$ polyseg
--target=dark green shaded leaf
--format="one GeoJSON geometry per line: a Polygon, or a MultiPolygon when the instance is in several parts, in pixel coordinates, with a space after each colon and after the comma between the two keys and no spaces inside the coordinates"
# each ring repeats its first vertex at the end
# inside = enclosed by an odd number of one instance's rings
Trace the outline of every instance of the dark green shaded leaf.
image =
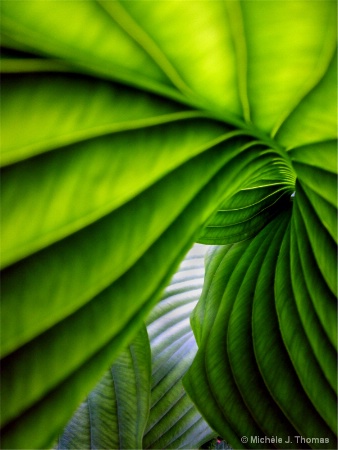
{"type": "Polygon", "coordinates": [[[255,240],[260,244],[252,260],[248,259],[247,264],[248,268],[237,295],[230,317],[227,338],[227,345],[230,364],[236,383],[247,406],[253,416],[267,436],[277,436],[283,441],[275,443],[276,448],[302,448],[303,446],[288,442],[288,437],[293,436],[297,433],[271,396],[261,376],[256,360],[252,340],[248,338],[252,333],[252,310],[253,306],[252,297],[255,290],[258,277],[267,252],[275,235],[278,231],[276,222],[267,226],[255,240]]]}
{"type": "Polygon", "coordinates": [[[332,448],[335,437],[309,400],[300,383],[284,346],[278,325],[277,316],[274,303],[274,271],[266,271],[266,265],[276,265],[283,234],[278,239],[274,239],[265,259],[255,292],[252,318],[253,334],[253,340],[256,359],[263,378],[271,394],[276,402],[289,419],[301,436],[306,436],[310,438],[319,437],[330,439],[328,443],[313,443],[312,448],[332,448]]]}

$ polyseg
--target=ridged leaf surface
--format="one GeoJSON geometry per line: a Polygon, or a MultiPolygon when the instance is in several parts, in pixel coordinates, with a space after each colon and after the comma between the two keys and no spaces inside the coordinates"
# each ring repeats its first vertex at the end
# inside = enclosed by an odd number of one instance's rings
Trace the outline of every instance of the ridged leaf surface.
{"type": "Polygon", "coordinates": [[[329,437],[330,443],[305,443],[321,449],[333,444],[332,392],[336,391],[334,357],[337,347],[336,297],[337,293],[336,64],[336,3],[332,1],[179,1],[78,1],[2,0],[1,7],[2,84],[1,95],[1,269],[2,288],[1,305],[1,431],[3,448],[47,448],[53,443],[85,396],[93,389],[121,351],[129,346],[193,242],[231,245],[208,256],[208,272],[200,302],[191,318],[199,350],[187,378],[188,391],[211,427],[235,447],[241,447],[240,432],[265,436],[279,423],[286,434],[292,428],[309,438],[317,432],[329,437]],[[253,384],[267,398],[259,408],[236,351],[237,347],[250,356],[253,384]],[[240,327],[248,333],[252,341],[236,343],[240,327]],[[280,371],[269,369],[270,359],[281,366],[280,371]],[[267,319],[274,333],[261,326],[267,319]],[[302,361],[310,370],[313,365],[313,378],[309,377],[302,361]],[[306,410],[308,419],[296,416],[306,410]],[[245,309],[244,298],[254,307],[245,309]]]}

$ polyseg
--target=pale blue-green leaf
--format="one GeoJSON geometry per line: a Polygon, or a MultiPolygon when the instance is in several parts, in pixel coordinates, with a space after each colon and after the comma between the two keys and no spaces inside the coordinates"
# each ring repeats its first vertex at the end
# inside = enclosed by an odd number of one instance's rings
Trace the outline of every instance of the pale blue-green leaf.
{"type": "Polygon", "coordinates": [[[196,304],[202,289],[204,277],[204,255],[207,249],[201,245],[195,245],[187,255],[165,291],[161,301],[157,304],[147,320],[147,327],[151,343],[152,359],[152,399],[149,419],[143,442],[145,448],[196,448],[213,437],[216,433],[209,428],[184,390],[182,383],[182,378],[194,358],[197,348],[189,320],[191,312],[196,304]]]}
{"type": "Polygon", "coordinates": [[[142,448],[142,439],[147,420],[150,403],[151,373],[151,358],[149,341],[146,328],[142,327],[141,331],[137,334],[130,345],[118,355],[114,363],[80,406],[66,427],[55,448],[60,449],[91,449],[98,448],[121,449],[142,448]]]}

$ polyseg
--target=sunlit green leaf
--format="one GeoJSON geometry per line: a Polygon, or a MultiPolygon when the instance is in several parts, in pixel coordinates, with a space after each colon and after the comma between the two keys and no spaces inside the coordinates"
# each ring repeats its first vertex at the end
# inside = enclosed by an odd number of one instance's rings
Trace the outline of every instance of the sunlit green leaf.
{"type": "MultiPolygon", "coordinates": [[[[250,441],[252,434],[264,438],[280,432],[283,437],[300,434],[309,439],[318,435],[327,442],[294,442],[297,447],[335,448],[333,394],[337,391],[335,366],[337,348],[336,1],[1,1],[1,397],[2,448],[49,448],[76,409],[121,351],[130,344],[193,242],[231,245],[207,254],[207,274],[201,298],[190,319],[199,349],[186,378],[186,387],[209,425],[236,448],[255,446],[261,448],[272,444],[265,441],[250,441]],[[248,435],[248,444],[240,441],[242,435],[248,435]]],[[[154,400],[144,441],[150,447],[199,445],[210,432],[184,393],[182,403],[189,413],[180,416],[180,401],[161,416],[161,396],[153,385],[154,400]]],[[[183,339],[166,348],[173,322],[163,325],[163,343],[156,342],[153,361],[156,372],[161,357],[182,342],[177,351],[188,351],[188,357],[172,370],[175,376],[166,378],[164,367],[158,372],[168,384],[167,406],[182,387],[180,379],[192,360],[193,338],[184,346],[183,339]]],[[[140,446],[141,430],[128,445],[140,446]]],[[[178,322],[186,324],[188,306],[178,322]]],[[[287,449],[287,442],[275,444],[287,449]]]]}

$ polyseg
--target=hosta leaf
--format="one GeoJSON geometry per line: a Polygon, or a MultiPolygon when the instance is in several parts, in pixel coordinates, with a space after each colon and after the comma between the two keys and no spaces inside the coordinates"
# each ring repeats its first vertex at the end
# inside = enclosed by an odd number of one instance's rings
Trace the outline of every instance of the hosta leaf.
{"type": "MultiPolygon", "coordinates": [[[[49,448],[76,408],[82,402],[84,392],[88,392],[97,382],[98,377],[103,374],[109,364],[126,345],[130,340],[140,322],[131,320],[128,325],[123,331],[74,372],[55,389],[49,393],[21,415],[19,420],[14,420],[2,428],[2,447],[17,449],[29,446],[36,448],[49,448]],[[58,415],[52,415],[57,411],[58,415]]],[[[27,393],[27,387],[35,388],[34,383],[39,383],[42,378],[42,384],[46,384],[43,370],[39,377],[35,372],[35,381],[30,377],[22,380],[18,379],[12,380],[12,385],[5,388],[10,390],[14,386],[16,390],[22,388],[23,393],[27,393]]],[[[65,339],[62,349],[64,357],[69,341],[65,339]]],[[[37,358],[42,356],[41,361],[46,361],[45,354],[41,352],[36,354],[37,358]]],[[[18,371],[24,371],[27,367],[17,367],[18,371]]],[[[3,368],[9,361],[3,360],[3,368]]],[[[4,369],[4,380],[7,375],[4,369]]],[[[48,345],[44,350],[49,351],[48,345]]],[[[53,338],[53,336],[46,336],[46,338],[53,338]]],[[[89,323],[86,328],[90,329],[89,323]]],[[[9,370],[14,369],[9,366],[9,370]]]]}
{"type": "MultiPolygon", "coordinates": [[[[180,105],[168,101],[164,103],[160,98],[140,93],[137,96],[135,90],[82,76],[78,75],[35,74],[31,76],[27,75],[14,75],[2,77],[3,88],[1,94],[2,107],[6,109],[7,113],[3,118],[2,149],[2,165],[6,165],[44,152],[54,150],[66,145],[84,141],[116,132],[149,126],[184,118],[183,109],[180,105]],[[13,133],[18,122],[25,121],[25,126],[14,141],[13,133]],[[53,90],[50,89],[50,83],[53,83],[53,90]],[[27,117],[27,108],[31,110],[27,117]],[[134,108],[129,108],[132,102],[134,108]],[[48,107],[49,114],[45,114],[48,107]],[[33,95],[34,102],[30,101],[33,95]]],[[[196,116],[196,112],[189,113],[196,116]]]]}
{"type": "MultiPolygon", "coordinates": [[[[24,432],[13,435],[15,418],[29,409],[42,415],[54,405],[48,401],[50,390],[55,391],[73,377],[73,373],[84,366],[105,345],[126,328],[129,340],[134,328],[151,306],[174,266],[201,226],[224,196],[223,179],[235,180],[227,192],[231,196],[243,181],[237,175],[248,176],[269,161],[269,153],[256,154],[245,147],[241,150],[240,141],[235,139],[225,152],[220,152],[217,146],[196,158],[196,178],[193,184],[192,164],[182,166],[157,184],[118,210],[75,234],[31,256],[6,269],[3,274],[3,318],[8,318],[2,341],[4,355],[9,354],[3,361],[3,397],[6,408],[2,414],[3,423],[9,431],[3,434],[7,447],[14,446],[13,442],[25,442],[26,436],[24,432]],[[66,342],[72,342],[73,352],[65,358],[63,349],[66,342]],[[15,301],[21,300],[15,321],[12,317],[11,312],[15,301]],[[96,329],[95,341],[88,335],[87,330],[90,325],[96,329]],[[174,187],[180,192],[180,202],[172,196],[174,187]],[[132,214],[138,218],[139,227],[133,227],[132,214]],[[167,220],[163,221],[162,207],[168,211],[167,220]],[[140,293],[136,303],[133,296],[134,288],[140,293]],[[26,374],[24,381],[19,375],[24,369],[26,374]],[[146,204],[152,204],[152,212],[147,209],[146,204]],[[158,266],[161,270],[153,271],[149,268],[158,266]],[[32,299],[30,292],[36,293],[32,299]],[[48,296],[48,304],[43,300],[48,296]],[[42,281],[36,285],[37,278],[42,281]]],[[[34,446],[46,446],[46,435],[37,432],[33,440],[34,446]]],[[[75,405],[68,402],[59,421],[67,419],[75,405]]],[[[82,384],[82,397],[94,383],[92,379],[82,384]]],[[[50,427],[50,438],[54,437],[60,426],[59,422],[50,427]]],[[[78,382],[87,377],[82,369],[78,382]]],[[[99,375],[104,367],[101,363],[96,369],[99,375]]],[[[26,427],[25,419],[21,426],[26,427]]]]}
{"type": "Polygon", "coordinates": [[[118,357],[94,389],[80,406],[60,437],[55,448],[60,449],[82,449],[103,448],[118,449],[142,448],[142,442],[143,434],[146,423],[150,400],[151,362],[149,341],[146,329],[144,326],[130,344],[118,357]]]}
{"type": "Polygon", "coordinates": [[[223,430],[223,434],[228,442],[234,447],[243,448],[241,441],[222,410],[222,403],[219,399],[219,388],[209,382],[209,368],[206,363],[206,348],[208,344],[208,340],[217,316],[223,293],[227,286],[228,279],[223,276],[225,270],[230,274],[240,259],[246,247],[246,243],[235,244],[231,247],[221,247],[213,253],[210,265],[206,272],[206,279],[212,280],[204,286],[204,290],[207,302],[198,303],[192,319],[192,324],[195,335],[198,336],[197,340],[199,349],[191,367],[184,379],[184,386],[190,396],[207,421],[216,431],[223,430]],[[212,264],[216,256],[217,264],[212,264]]]}
{"type": "MultiPolygon", "coordinates": [[[[39,57],[36,55],[6,47],[3,47],[6,39],[2,39],[0,60],[1,64],[0,69],[0,73],[12,73],[43,72],[62,72],[70,70],[69,66],[63,62],[56,59],[39,57]]],[[[10,46],[10,43],[7,38],[7,45],[10,46]]]]}
{"type": "MultiPolygon", "coordinates": [[[[278,428],[285,437],[293,428],[310,439],[319,432],[330,441],[296,442],[297,446],[335,447],[331,430],[335,417],[331,404],[336,385],[333,358],[337,340],[336,305],[337,270],[336,257],[337,186],[336,181],[336,4],[332,1],[188,1],[155,2],[2,0],[1,9],[3,78],[2,101],[2,270],[2,406],[1,416],[3,448],[49,448],[77,407],[124,347],[128,346],[193,241],[211,238],[213,243],[244,241],[209,253],[205,289],[191,319],[199,351],[187,378],[187,387],[211,426],[237,448],[270,446],[267,441],[240,442],[241,433],[262,437],[278,428]],[[292,207],[291,228],[286,223],[284,208],[292,207]],[[259,408],[255,391],[266,397],[259,408]],[[250,379],[242,370],[243,366],[253,373],[250,379]],[[246,354],[252,355],[245,364],[240,358],[246,354]],[[309,352],[307,366],[301,362],[309,352]],[[313,365],[313,380],[307,374],[313,365]]],[[[151,414],[156,445],[194,445],[191,439],[208,429],[199,420],[190,428],[172,425],[172,439],[165,433],[167,415],[156,421],[156,405],[151,414]]],[[[167,417],[176,416],[182,405],[178,402],[167,417]]],[[[194,421],[195,409],[181,418],[194,421]]]]}
{"type": "Polygon", "coordinates": [[[195,245],[188,254],[182,263],[165,292],[162,299],[154,309],[147,320],[147,327],[151,343],[152,357],[152,404],[148,423],[143,442],[145,448],[197,448],[202,444],[216,435],[207,425],[184,390],[182,383],[182,378],[194,358],[197,348],[188,317],[196,304],[203,286],[204,272],[204,257],[205,250],[203,246],[195,245]]]}
{"type": "Polygon", "coordinates": [[[297,187],[297,198],[295,201],[303,220],[310,243],[320,270],[329,288],[335,296],[337,294],[337,282],[336,284],[337,268],[336,247],[335,243],[321,222],[309,201],[304,194],[300,183],[297,187]]]}
{"type": "Polygon", "coordinates": [[[337,70],[337,53],[335,52],[329,67],[322,79],[319,82],[301,101],[281,127],[276,136],[279,142],[288,148],[306,144],[315,143],[337,138],[337,97],[331,94],[336,90],[337,70]]]}
{"type": "Polygon", "coordinates": [[[163,2],[149,1],[144,3],[136,2],[123,2],[107,1],[100,2],[118,23],[136,40],[140,43],[170,78],[175,85],[189,96],[193,94],[188,90],[193,90],[212,107],[241,116],[241,107],[237,90],[233,88],[236,83],[236,58],[231,30],[227,13],[227,6],[225,2],[182,2],[176,0],[172,2],[163,2]],[[141,22],[142,30],[138,27],[141,22]]]}
{"type": "Polygon", "coordinates": [[[278,189],[278,186],[272,185],[272,189],[268,187],[256,187],[239,191],[235,196],[224,203],[212,218],[208,222],[201,235],[198,239],[200,242],[212,244],[216,241],[217,243],[228,244],[234,243],[252,237],[272,219],[289,200],[289,194],[287,185],[278,189]],[[246,205],[246,204],[251,197],[252,204],[246,205]],[[237,207],[232,209],[231,204],[235,204],[237,207]],[[244,205],[240,205],[242,200],[244,205]]]}
{"type": "MultiPolygon", "coordinates": [[[[27,124],[26,141],[19,143],[21,148],[27,148],[27,139],[36,151],[43,152],[55,147],[55,151],[6,168],[3,173],[2,205],[6,220],[2,228],[3,252],[2,266],[7,265],[63,238],[113,211],[181,164],[224,139],[227,127],[207,121],[200,124],[201,138],[196,140],[195,130],[196,122],[176,121],[183,118],[180,114],[169,124],[150,129],[146,128],[148,112],[158,114],[162,108],[155,106],[158,99],[140,95],[140,113],[128,113],[129,106],[128,97],[106,84],[100,86],[96,100],[93,95],[91,101],[96,102],[98,108],[91,107],[86,128],[84,115],[85,103],[78,103],[76,99],[87,91],[89,95],[93,90],[90,81],[78,80],[79,84],[74,96],[75,107],[67,125],[59,114],[65,108],[70,109],[72,93],[70,80],[57,76],[55,80],[57,96],[55,114],[44,120],[47,96],[42,95],[41,106],[37,103],[32,114],[31,124],[27,124]],[[142,128],[133,132],[134,145],[130,148],[130,132],[111,134],[116,124],[118,132],[130,128],[142,128]],[[119,122],[123,117],[123,108],[128,119],[123,125],[112,122],[114,115],[119,122]],[[67,101],[62,100],[61,91],[67,87],[71,90],[67,101]],[[27,225],[18,237],[16,229],[24,221],[27,225]],[[134,114],[139,114],[140,121],[138,125],[129,119],[134,114]],[[181,146],[177,147],[176,132],[181,135],[181,146]],[[159,149],[156,144],[160,138],[166,142],[159,149]],[[116,96],[112,113],[109,105],[116,96]],[[21,204],[14,203],[14,198],[21,198],[21,204]],[[146,157],[143,151],[145,144],[148,149],[146,157]],[[64,131],[57,125],[64,122],[64,131]],[[73,141],[73,145],[59,148],[73,141]],[[104,118],[104,111],[108,112],[108,117],[104,118]],[[97,126],[101,130],[97,138],[97,126]]],[[[51,79],[43,76],[41,80],[24,77],[18,80],[18,89],[29,90],[42,85],[51,79]]],[[[12,117],[10,129],[16,124],[15,105],[4,95],[3,107],[7,106],[12,117]]],[[[7,146],[12,145],[9,132],[7,146]]],[[[24,107],[19,118],[24,120],[24,107]]],[[[31,151],[21,156],[31,157],[31,151]]],[[[5,136],[3,150],[7,150],[5,136]]]]}
{"type": "Polygon", "coordinates": [[[31,51],[44,55],[58,57],[87,72],[96,73],[111,78],[125,81],[129,84],[137,84],[151,89],[167,91],[171,83],[166,76],[147,54],[129,35],[125,33],[98,3],[94,1],[82,2],[64,2],[52,1],[47,4],[39,1],[22,1],[14,2],[6,0],[1,3],[1,13],[2,31],[6,44],[7,35],[20,50],[22,45],[31,51]],[[66,17],[76,17],[76,21],[72,24],[64,25],[66,17]],[[85,28],[86,33],[82,33],[85,28]]]}
{"type": "Polygon", "coordinates": [[[248,96],[251,112],[251,119],[260,129],[275,134],[279,127],[306,94],[318,84],[327,70],[336,47],[335,37],[336,33],[335,17],[336,13],[336,3],[328,1],[322,2],[314,2],[302,1],[288,2],[287,7],[283,1],[264,1],[260,2],[242,1],[240,3],[243,18],[247,57],[248,96]]]}
{"type": "MultiPolygon", "coordinates": [[[[334,352],[320,327],[312,326],[312,336],[308,334],[309,325],[314,324],[315,318],[311,313],[311,307],[307,310],[301,300],[295,301],[295,297],[306,297],[306,289],[302,272],[299,263],[292,274],[290,268],[290,233],[287,233],[282,246],[276,270],[276,307],[283,339],[300,380],[305,390],[321,415],[335,433],[336,418],[332,413],[335,409],[336,395],[324,376],[321,367],[325,370],[329,369],[332,375],[334,371],[334,352]],[[307,316],[303,322],[306,330],[304,330],[297,308],[297,304],[303,315],[307,316]],[[320,361],[318,365],[315,354],[320,361]]],[[[293,252],[293,261],[296,257],[297,252],[293,252]]]]}
{"type": "Polygon", "coordinates": [[[302,189],[313,207],[322,224],[330,234],[336,244],[338,240],[337,235],[338,230],[336,208],[330,203],[326,201],[326,200],[304,184],[303,183],[302,189]]]}
{"type": "MultiPolygon", "coordinates": [[[[152,407],[144,441],[145,448],[168,448],[190,448],[210,440],[215,434],[204,421],[183,389],[181,379],[191,362],[196,351],[196,347],[189,321],[190,312],[197,302],[203,283],[205,250],[203,246],[195,246],[187,255],[164,294],[161,300],[148,319],[148,330],[151,340],[152,365],[153,369],[152,407]]],[[[142,448],[143,433],[147,421],[150,403],[151,372],[150,363],[150,350],[147,331],[143,328],[126,350],[121,353],[99,383],[77,410],[58,441],[56,448],[142,448]]]]}
{"type": "MultiPolygon", "coordinates": [[[[54,244],[6,269],[6,275],[3,279],[3,317],[10,316],[15,301],[20,301],[20,321],[18,316],[15,321],[9,321],[2,340],[3,352],[15,348],[87,302],[92,297],[104,289],[126,271],[184,210],[198,193],[200,189],[212,179],[225,163],[240,151],[239,142],[235,139],[232,146],[225,152],[220,152],[217,146],[196,159],[195,164],[183,164],[178,170],[168,175],[148,190],[123,206],[75,234],[54,244]],[[35,293],[34,305],[41,304],[34,317],[30,312],[32,299],[30,293],[33,288],[35,293]],[[50,295],[50,286],[55,285],[53,296],[54,300],[43,306],[45,297],[50,295]],[[100,238],[101,246],[97,240],[94,247],[92,238],[96,233],[100,238]],[[179,202],[172,196],[175,188],[179,194],[179,202]],[[43,281],[37,287],[35,281],[38,275],[43,281]],[[139,222],[139,226],[135,227],[131,224],[134,220],[139,222]],[[148,210],[147,204],[152,204],[152,211],[148,210]],[[196,171],[194,176],[192,169],[194,165],[196,171]],[[77,260],[80,252],[82,260],[77,260]],[[15,280],[20,276],[20,284],[15,280]],[[158,208],[153,207],[157,202],[158,208]],[[61,263],[62,271],[58,268],[61,263]],[[166,210],[166,217],[162,214],[166,210]]],[[[240,163],[235,159],[232,163],[228,163],[215,180],[219,177],[213,196],[221,196],[223,191],[221,181],[226,175],[240,183],[236,175],[240,172],[247,175],[261,165],[267,163],[268,156],[258,159],[254,164],[255,154],[246,150],[246,157],[240,156],[240,163]]],[[[31,171],[31,159],[20,167],[24,174],[21,179],[23,183],[15,183],[14,187],[23,191],[31,171]]],[[[46,163],[46,174],[52,176],[54,165],[46,163]]],[[[22,208],[18,207],[19,212],[29,212],[29,201],[22,208]]],[[[8,183],[18,179],[9,173],[8,183]]],[[[199,224],[200,227],[208,216],[206,215],[199,224]]],[[[230,189],[236,190],[235,181],[230,189]]],[[[59,196],[60,192],[56,190],[55,197],[59,196]]],[[[70,198],[68,207],[72,207],[70,198]]],[[[95,158],[92,163],[96,168],[95,158]]],[[[111,162],[114,168],[114,157],[111,162]]],[[[54,159],[54,153],[49,156],[54,159]]],[[[6,200],[6,190],[3,194],[6,200]]],[[[69,185],[73,181],[68,179],[69,185]]],[[[211,192],[211,187],[206,190],[211,192]]],[[[198,228],[193,224],[194,229],[198,228]]]]}
{"type": "Polygon", "coordinates": [[[211,302],[207,301],[208,297],[213,297],[213,302],[219,300],[219,296],[217,293],[209,295],[209,289],[217,289],[218,292],[222,290],[223,286],[221,283],[224,282],[221,271],[217,271],[218,266],[223,259],[224,256],[223,251],[226,252],[230,250],[230,245],[222,248],[222,252],[218,252],[216,247],[210,247],[208,252],[206,255],[206,274],[202,293],[198,303],[191,314],[191,323],[196,340],[199,346],[204,333],[209,333],[212,321],[206,321],[204,320],[206,313],[214,318],[217,312],[217,307],[211,307],[211,302]],[[213,278],[218,279],[220,276],[219,282],[212,283],[213,278]],[[207,275],[212,272],[211,276],[207,275]]]}
{"type": "MultiPolygon", "coordinates": [[[[266,265],[276,264],[278,257],[278,253],[281,242],[274,239],[273,245],[269,250],[264,262],[255,292],[252,321],[254,350],[257,362],[264,381],[276,402],[302,436],[328,438],[329,442],[327,446],[320,443],[313,445],[314,448],[331,448],[335,438],[305,394],[293,369],[292,364],[286,352],[279,329],[274,303],[274,271],[266,271],[266,265]]],[[[329,412],[334,415],[334,409],[329,412]]]]}
{"type": "MultiPolygon", "coordinates": [[[[320,436],[323,440],[311,443],[314,448],[334,448],[335,437],[325,422],[334,430],[335,416],[334,394],[315,358],[319,344],[317,331],[312,341],[318,342],[315,353],[311,353],[313,344],[303,332],[295,311],[292,288],[300,290],[284,280],[288,273],[286,256],[291,252],[284,242],[282,256],[279,251],[288,221],[287,215],[283,220],[279,217],[258,234],[252,241],[243,242],[240,257],[236,263],[232,256],[235,246],[220,248],[224,259],[217,258],[215,252],[209,261],[211,269],[207,269],[206,298],[197,308],[204,309],[203,324],[196,321],[197,317],[195,312],[193,324],[200,337],[197,356],[185,379],[186,388],[210,424],[232,445],[242,445],[237,442],[241,436],[249,436],[249,447],[255,448],[259,441],[250,440],[250,436],[260,436],[260,431],[248,428],[252,416],[266,436],[278,435],[281,440],[279,448],[293,448],[307,444],[299,439],[288,442],[288,436],[302,435],[314,438],[320,436]],[[292,363],[287,355],[279,329],[274,304],[276,294],[283,336],[292,359],[292,363]],[[223,413],[226,423],[216,422],[210,406],[214,401],[218,406],[218,417],[223,413]],[[278,267],[276,285],[274,294],[274,271],[267,270],[278,261],[278,267]],[[212,396],[212,402],[205,403],[204,395],[212,396]],[[249,300],[253,294],[254,298],[253,309],[249,300]],[[309,371],[312,364],[314,372],[312,379],[309,371]],[[302,385],[291,365],[294,364],[302,385]],[[304,360],[310,351],[310,355],[306,366],[304,360]],[[212,305],[209,317],[207,305],[212,305]],[[253,342],[247,339],[253,332],[253,342]],[[306,414],[307,420],[298,420],[306,414]]],[[[329,370],[329,347],[321,360],[329,370]]]]}
{"type": "MultiPolygon", "coordinates": [[[[244,241],[241,246],[235,245],[228,250],[220,248],[224,259],[215,267],[213,272],[207,271],[206,276],[212,280],[208,292],[208,303],[213,303],[212,314],[208,316],[207,309],[204,319],[202,328],[207,324],[209,331],[202,335],[202,339],[197,356],[185,380],[185,385],[189,393],[208,420],[213,416],[210,406],[205,404],[200,391],[207,391],[205,384],[211,389],[213,399],[218,404],[219,414],[224,417],[225,423],[222,428],[214,428],[225,437],[230,445],[244,447],[240,440],[240,436],[263,436],[262,432],[257,426],[245,404],[233,378],[229,359],[224,351],[224,341],[227,335],[230,316],[236,296],[243,282],[242,291],[252,292],[245,275],[249,268],[253,258],[259,249],[265,256],[263,243],[267,235],[274,234],[279,226],[279,220],[274,220],[272,224],[265,229],[252,241],[244,241]],[[222,289],[217,277],[222,277],[222,289]],[[230,426],[232,430],[232,434],[227,430],[230,426]],[[218,312],[214,318],[215,310],[218,312]]],[[[262,448],[262,444],[258,442],[254,448],[262,448]]],[[[246,334],[240,334],[244,338],[246,334]]]]}
{"type": "MultiPolygon", "coordinates": [[[[325,331],[327,337],[337,351],[337,330],[336,299],[328,287],[320,271],[314,255],[304,223],[296,204],[294,211],[294,217],[292,223],[293,229],[292,240],[291,263],[293,271],[300,274],[299,277],[301,283],[303,278],[305,285],[295,291],[298,308],[305,330],[312,345],[314,339],[317,334],[321,335],[321,328],[325,331]],[[302,307],[299,302],[303,302],[302,307]]],[[[335,370],[331,364],[336,359],[336,355],[331,354],[331,358],[324,358],[326,351],[317,349],[316,354],[325,373],[332,373],[328,377],[334,387],[336,382],[335,375],[335,370]]],[[[325,345],[330,354],[330,346],[327,346],[326,339],[315,339],[317,343],[321,342],[320,346],[325,345]]],[[[294,277],[293,281],[295,284],[296,280],[294,277]]]]}
{"type": "MultiPolygon", "coordinates": [[[[252,261],[245,260],[248,268],[238,293],[229,319],[228,338],[228,354],[231,367],[236,383],[249,410],[267,436],[277,435],[283,441],[282,445],[276,447],[295,448],[294,444],[287,443],[288,437],[294,435],[296,431],[275,403],[261,377],[254,353],[253,342],[248,338],[252,333],[252,294],[255,290],[258,278],[273,236],[281,231],[276,226],[271,224],[260,234],[262,238],[253,241],[260,242],[260,246],[252,261]]],[[[249,245],[254,246],[254,242],[249,245]]]]}

